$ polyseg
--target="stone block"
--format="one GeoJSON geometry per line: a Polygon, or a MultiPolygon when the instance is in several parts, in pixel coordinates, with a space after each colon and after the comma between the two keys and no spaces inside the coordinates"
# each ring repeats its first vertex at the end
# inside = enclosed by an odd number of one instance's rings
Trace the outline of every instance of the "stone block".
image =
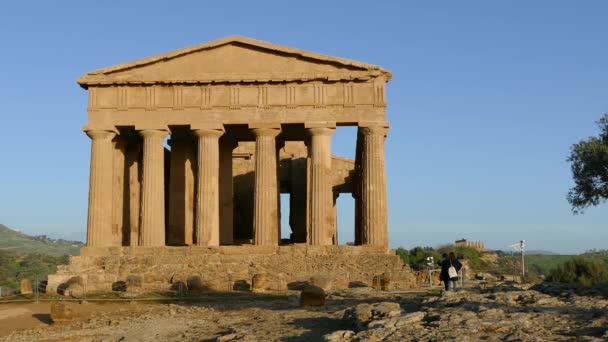
{"type": "Polygon", "coordinates": [[[339,330],[323,336],[323,341],[326,342],[342,342],[351,341],[355,334],[353,331],[347,330],[339,330]]]}
{"type": "Polygon", "coordinates": [[[310,281],[310,284],[321,288],[325,291],[331,290],[333,286],[333,281],[332,277],[329,276],[329,274],[316,274],[311,277],[309,283],[310,281]]]}
{"type": "Polygon", "coordinates": [[[80,318],[79,309],[79,304],[71,302],[58,301],[51,304],[51,311],[50,316],[53,323],[60,323],[69,322],[80,318]]]}
{"type": "Polygon", "coordinates": [[[64,291],[64,296],[69,297],[76,299],[81,299],[85,297],[85,291],[83,286],[79,284],[70,284],[64,291]]]}
{"type": "Polygon", "coordinates": [[[269,280],[266,274],[255,274],[252,279],[252,291],[255,292],[262,292],[266,291],[269,285],[269,280]]]}
{"type": "Polygon", "coordinates": [[[209,288],[200,275],[194,275],[188,277],[186,282],[188,290],[194,292],[207,291],[210,289],[209,288]]]}
{"type": "Polygon", "coordinates": [[[325,305],[325,292],[322,288],[312,285],[307,285],[302,291],[300,295],[300,305],[304,307],[319,307],[325,305]]]}
{"type": "Polygon", "coordinates": [[[33,293],[33,289],[31,280],[27,279],[28,278],[23,278],[20,282],[20,293],[23,294],[31,294],[33,293]]]}
{"type": "Polygon", "coordinates": [[[380,279],[380,287],[382,291],[388,291],[392,290],[391,281],[391,280],[390,276],[386,275],[382,275],[384,276],[380,279]]]}
{"type": "Polygon", "coordinates": [[[127,276],[125,283],[128,291],[141,291],[143,287],[143,277],[140,275],[133,275],[135,274],[127,276]]]}

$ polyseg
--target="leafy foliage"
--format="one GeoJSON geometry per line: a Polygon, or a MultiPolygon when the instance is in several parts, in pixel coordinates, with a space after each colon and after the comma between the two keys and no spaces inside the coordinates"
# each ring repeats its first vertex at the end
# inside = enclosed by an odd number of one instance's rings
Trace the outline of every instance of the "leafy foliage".
{"type": "Polygon", "coordinates": [[[409,250],[399,247],[396,251],[397,255],[399,255],[406,264],[409,264],[412,269],[416,270],[420,270],[425,268],[427,264],[427,257],[434,257],[435,263],[440,259],[440,254],[436,252],[433,248],[429,247],[418,247],[413,248],[409,250]]]}
{"type": "Polygon", "coordinates": [[[546,279],[550,281],[565,283],[578,283],[587,286],[591,286],[601,283],[608,282],[608,265],[600,260],[592,259],[582,256],[578,256],[558,266],[549,272],[549,274],[546,279]]]}
{"type": "Polygon", "coordinates": [[[569,192],[567,196],[567,200],[572,206],[574,213],[582,213],[586,208],[600,204],[608,199],[608,114],[605,114],[597,123],[600,129],[600,133],[598,137],[590,137],[586,140],[583,140],[571,147],[570,155],[568,161],[572,163],[571,168],[575,185],[569,192]]]}
{"type": "Polygon", "coordinates": [[[36,279],[41,280],[46,279],[46,275],[56,272],[57,265],[63,264],[67,264],[68,260],[68,255],[57,257],[58,256],[35,254],[21,254],[5,251],[0,251],[0,286],[10,288],[15,290],[19,289],[19,283],[22,278],[27,278],[33,281],[36,279]]]}

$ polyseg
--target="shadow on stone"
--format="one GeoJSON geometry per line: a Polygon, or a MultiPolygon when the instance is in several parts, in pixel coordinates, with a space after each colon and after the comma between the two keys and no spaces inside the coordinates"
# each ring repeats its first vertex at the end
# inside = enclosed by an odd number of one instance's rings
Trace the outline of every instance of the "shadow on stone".
{"type": "Polygon", "coordinates": [[[66,291],[70,285],[70,284],[66,282],[67,283],[61,283],[57,288],[57,293],[62,296],[65,295],[66,291]]]}
{"type": "Polygon", "coordinates": [[[38,292],[41,293],[46,293],[48,284],[48,281],[46,280],[42,280],[44,281],[39,282],[38,287],[38,292]]]}
{"type": "Polygon", "coordinates": [[[185,282],[179,281],[172,283],[170,289],[173,291],[182,291],[183,294],[187,289],[187,286],[185,282]]]}
{"type": "Polygon", "coordinates": [[[288,290],[301,291],[307,286],[310,285],[309,282],[305,281],[297,281],[289,283],[288,282],[287,288],[288,286],[288,290]]]}
{"type": "Polygon", "coordinates": [[[52,324],[51,315],[49,314],[42,314],[38,313],[40,314],[33,314],[32,317],[37,319],[41,322],[45,324],[50,325],[52,324]]]}
{"type": "Polygon", "coordinates": [[[307,329],[308,331],[298,336],[291,336],[281,339],[281,341],[297,342],[318,341],[323,341],[323,335],[330,333],[344,327],[343,319],[322,317],[316,318],[302,318],[294,319],[292,324],[301,328],[307,329]]]}
{"type": "Polygon", "coordinates": [[[233,290],[236,291],[249,291],[251,290],[251,286],[250,285],[247,281],[243,280],[239,280],[233,283],[233,290]]]}
{"type": "Polygon", "coordinates": [[[196,275],[195,276],[191,276],[187,278],[187,288],[189,292],[202,292],[211,291],[211,289],[204,281],[200,276],[196,275]]]}
{"type": "Polygon", "coordinates": [[[365,283],[360,281],[352,281],[348,283],[348,288],[362,288],[367,287],[369,286],[365,283]]]}
{"type": "Polygon", "coordinates": [[[123,292],[125,292],[127,288],[127,283],[124,281],[119,281],[112,283],[112,291],[123,292]]]}

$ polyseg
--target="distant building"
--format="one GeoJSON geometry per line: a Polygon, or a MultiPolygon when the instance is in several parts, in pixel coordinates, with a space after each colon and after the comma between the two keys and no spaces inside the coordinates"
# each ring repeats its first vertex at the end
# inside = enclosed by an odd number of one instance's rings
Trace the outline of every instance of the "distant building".
{"type": "Polygon", "coordinates": [[[464,239],[454,241],[454,246],[471,248],[477,250],[481,252],[485,251],[485,245],[480,241],[470,241],[463,238],[464,239]]]}

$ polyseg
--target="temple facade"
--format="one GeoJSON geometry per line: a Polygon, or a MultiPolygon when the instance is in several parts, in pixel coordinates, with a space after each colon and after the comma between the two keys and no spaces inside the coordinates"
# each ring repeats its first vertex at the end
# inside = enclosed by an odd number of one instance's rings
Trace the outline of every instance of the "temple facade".
{"type": "Polygon", "coordinates": [[[399,256],[388,249],[387,194],[384,145],[387,134],[385,87],[392,74],[380,67],[285,47],[238,36],[233,36],[204,44],[87,73],[77,81],[88,93],[88,121],[84,130],[91,139],[91,164],[86,248],[48,278],[48,291],[68,294],[73,283],[83,283],[89,291],[119,291],[136,278],[141,290],[201,289],[229,291],[256,289],[284,291],[295,289],[319,275],[330,280],[333,288],[372,286],[380,274],[396,289],[416,286],[415,278],[399,256]],[[343,239],[355,245],[338,245],[336,201],[341,194],[354,197],[355,207],[352,235],[343,239]],[[357,126],[355,161],[331,154],[332,135],[342,126],[357,126]],[[289,235],[281,238],[281,193],[289,194],[289,235]],[[266,279],[262,286],[253,279],[266,279]]]}
{"type": "Polygon", "coordinates": [[[88,247],[137,246],[213,246],[243,244],[273,246],[292,242],[313,245],[337,245],[335,198],[341,193],[350,192],[355,200],[354,244],[388,247],[384,143],[388,129],[385,111],[385,85],[392,75],[380,67],[285,47],[238,36],[233,36],[196,46],[87,73],[77,81],[88,93],[88,123],[83,129],[91,139],[91,159],[87,239],[88,247]],[[348,161],[331,154],[332,135],[338,126],[357,126],[356,160],[348,161]],[[291,238],[280,240],[280,193],[290,193],[291,238]]]}

